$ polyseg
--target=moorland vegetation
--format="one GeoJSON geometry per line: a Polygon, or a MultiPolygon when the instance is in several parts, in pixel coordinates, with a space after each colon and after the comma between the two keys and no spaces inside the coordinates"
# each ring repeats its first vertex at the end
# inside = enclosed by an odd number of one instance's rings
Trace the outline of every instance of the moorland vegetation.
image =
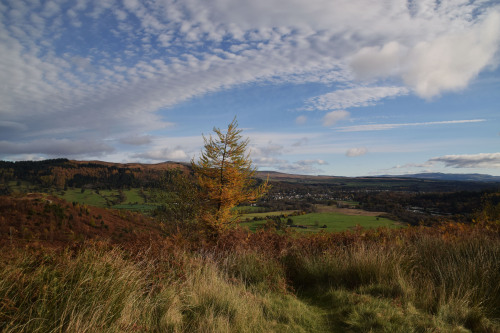
{"type": "MultiPolygon", "coordinates": [[[[441,215],[430,225],[368,229],[360,226],[339,232],[302,233],[281,223],[297,223],[306,211],[282,218],[277,231],[277,220],[254,232],[240,226],[237,205],[259,204],[257,200],[268,188],[268,183],[251,178],[254,171],[245,150],[246,145],[234,120],[225,132],[216,129],[216,138],[205,139],[204,157],[193,165],[195,173],[183,169],[148,178],[118,169],[97,177],[121,177],[132,184],[138,179],[163,185],[147,191],[147,199],[155,203],[152,216],[104,207],[94,207],[74,201],[70,202],[45,194],[12,193],[0,200],[0,332],[460,332],[500,332],[500,193],[493,191],[481,193],[481,199],[460,223],[454,220],[455,215],[441,215]]],[[[320,208],[304,194],[309,208],[320,210],[341,202],[327,197],[320,208]]],[[[47,173],[44,182],[55,182],[54,174],[47,173]]],[[[363,202],[341,201],[358,208],[363,202]]],[[[370,203],[372,209],[380,206],[381,199],[370,203]]],[[[57,191],[64,190],[65,182],[60,182],[57,191]]]]}

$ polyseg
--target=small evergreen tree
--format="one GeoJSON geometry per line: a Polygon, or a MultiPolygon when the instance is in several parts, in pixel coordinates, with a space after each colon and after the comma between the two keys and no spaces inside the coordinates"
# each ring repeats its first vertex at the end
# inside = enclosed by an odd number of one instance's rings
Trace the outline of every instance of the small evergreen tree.
{"type": "Polygon", "coordinates": [[[237,129],[238,124],[235,118],[228,126],[225,134],[218,128],[214,128],[215,138],[203,136],[204,142],[204,148],[197,163],[192,160],[192,166],[198,180],[202,205],[199,218],[200,222],[211,236],[216,236],[236,222],[236,213],[233,208],[243,202],[254,202],[266,192],[269,186],[267,181],[257,187],[253,178],[256,169],[252,166],[252,162],[246,151],[249,142],[248,138],[243,140],[240,134],[243,130],[237,129]]]}
{"type": "Polygon", "coordinates": [[[158,204],[157,208],[153,211],[153,215],[167,226],[171,231],[180,230],[190,230],[199,214],[200,209],[198,188],[190,175],[179,169],[175,169],[166,171],[154,188],[150,189],[151,196],[151,200],[158,204]]]}

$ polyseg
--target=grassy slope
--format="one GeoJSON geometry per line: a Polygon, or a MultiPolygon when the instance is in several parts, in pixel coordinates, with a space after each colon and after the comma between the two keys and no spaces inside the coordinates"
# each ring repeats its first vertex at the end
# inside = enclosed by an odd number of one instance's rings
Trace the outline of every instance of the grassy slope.
{"type": "Polygon", "coordinates": [[[73,203],[45,194],[31,194],[23,197],[16,197],[0,196],[0,244],[36,244],[50,247],[56,244],[63,244],[68,245],[81,242],[87,239],[108,239],[115,243],[130,242],[153,238],[158,239],[163,232],[157,222],[140,214],[127,211],[119,211],[73,203]]]}
{"type": "Polygon", "coordinates": [[[334,235],[292,239],[274,234],[257,233],[244,240],[236,233],[220,240],[222,247],[193,249],[188,251],[172,243],[154,244],[146,250],[133,249],[129,252],[91,244],[79,252],[49,252],[31,253],[24,250],[8,250],[0,262],[0,331],[5,332],[98,332],[330,332],[496,332],[500,329],[500,243],[498,235],[486,230],[451,230],[408,229],[371,236],[385,240],[379,243],[359,234],[334,235]],[[349,239],[345,246],[331,245],[349,239]]]}
{"type": "Polygon", "coordinates": [[[126,199],[121,203],[116,204],[112,204],[112,202],[118,202],[119,192],[118,190],[100,190],[98,194],[97,191],[88,189],[81,193],[81,189],[69,189],[61,193],[55,193],[60,197],[69,202],[76,202],[97,207],[107,207],[115,209],[123,209],[132,211],[145,212],[149,211],[154,208],[154,205],[145,203],[143,196],[140,195],[140,189],[136,188],[133,188],[129,190],[123,190],[126,199]]]}

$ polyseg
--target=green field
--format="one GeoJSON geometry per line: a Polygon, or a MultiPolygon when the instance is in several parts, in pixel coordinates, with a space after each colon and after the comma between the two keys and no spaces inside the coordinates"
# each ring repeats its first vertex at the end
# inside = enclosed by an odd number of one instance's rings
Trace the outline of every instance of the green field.
{"type": "MultiPolygon", "coordinates": [[[[341,214],[339,213],[328,212],[326,213],[312,213],[304,215],[294,216],[288,217],[293,220],[293,224],[299,226],[305,226],[306,228],[293,227],[292,229],[301,232],[318,232],[322,230],[329,232],[336,232],[351,229],[359,225],[364,228],[373,228],[382,227],[399,228],[403,226],[401,224],[386,218],[372,216],[350,215],[341,214]],[[326,228],[322,228],[322,226],[326,226],[326,228]]],[[[244,222],[239,225],[249,228],[251,231],[255,231],[263,227],[266,223],[266,220],[244,222]]],[[[287,212],[275,212],[271,213],[260,213],[261,217],[276,215],[280,215],[287,212]]],[[[245,220],[246,216],[253,216],[258,214],[244,214],[241,220],[245,220]]],[[[288,218],[281,220],[285,223],[287,222],[288,218]]]]}
{"type": "Polygon", "coordinates": [[[146,213],[156,208],[156,206],[152,204],[136,204],[132,203],[134,204],[120,204],[112,206],[111,208],[116,209],[123,209],[136,212],[146,213]]]}
{"type": "Polygon", "coordinates": [[[262,207],[252,206],[238,206],[234,208],[234,211],[236,211],[240,214],[246,214],[257,213],[261,213],[266,211],[266,208],[262,207]]]}
{"type": "MultiPolygon", "coordinates": [[[[134,188],[127,190],[122,190],[125,199],[120,203],[120,191],[115,189],[113,190],[106,190],[102,189],[98,190],[92,189],[86,189],[82,192],[81,188],[69,188],[66,190],[59,190],[51,189],[46,192],[61,198],[69,202],[76,202],[80,204],[84,204],[97,207],[104,208],[124,209],[126,210],[142,212],[142,213],[150,211],[156,207],[156,205],[145,202],[144,197],[140,194],[141,190],[138,188],[134,188]]],[[[12,181],[8,184],[14,193],[27,193],[34,190],[37,191],[37,188],[27,182],[18,182],[12,181]]]]}
{"type": "Polygon", "coordinates": [[[268,216],[272,216],[289,215],[298,211],[294,210],[286,210],[284,211],[265,212],[257,213],[250,213],[241,215],[240,220],[241,221],[243,221],[257,217],[258,218],[265,218],[268,216]]]}
{"type": "MultiPolygon", "coordinates": [[[[85,204],[98,207],[107,207],[106,200],[104,194],[105,191],[101,191],[104,193],[98,194],[92,190],[86,190],[82,193],[80,189],[70,189],[65,191],[63,196],[58,194],[58,196],[69,202],[77,202],[81,204],[85,204]]],[[[108,192],[108,196],[110,195],[108,192]]]]}
{"type": "Polygon", "coordinates": [[[118,209],[123,209],[142,212],[152,210],[154,206],[147,204],[144,199],[140,194],[140,189],[135,188],[128,190],[122,190],[125,197],[124,202],[119,202],[119,190],[100,190],[98,191],[90,189],[86,189],[82,194],[81,189],[69,189],[62,194],[57,193],[58,196],[69,202],[76,202],[98,207],[108,207],[118,209]]]}

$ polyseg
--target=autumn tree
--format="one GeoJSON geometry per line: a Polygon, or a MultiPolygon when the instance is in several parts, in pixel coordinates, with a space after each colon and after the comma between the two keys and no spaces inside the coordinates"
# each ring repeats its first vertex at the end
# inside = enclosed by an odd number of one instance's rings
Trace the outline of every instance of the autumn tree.
{"type": "Polygon", "coordinates": [[[235,118],[228,126],[227,131],[223,132],[218,128],[214,128],[215,137],[204,137],[204,147],[198,162],[192,161],[192,166],[198,181],[202,208],[200,212],[199,220],[209,234],[215,236],[228,228],[236,222],[236,214],[233,208],[242,202],[252,202],[256,200],[266,192],[269,186],[267,181],[257,186],[253,177],[256,170],[247,152],[249,139],[243,139],[241,134],[242,130],[237,128],[238,124],[235,118]]]}

